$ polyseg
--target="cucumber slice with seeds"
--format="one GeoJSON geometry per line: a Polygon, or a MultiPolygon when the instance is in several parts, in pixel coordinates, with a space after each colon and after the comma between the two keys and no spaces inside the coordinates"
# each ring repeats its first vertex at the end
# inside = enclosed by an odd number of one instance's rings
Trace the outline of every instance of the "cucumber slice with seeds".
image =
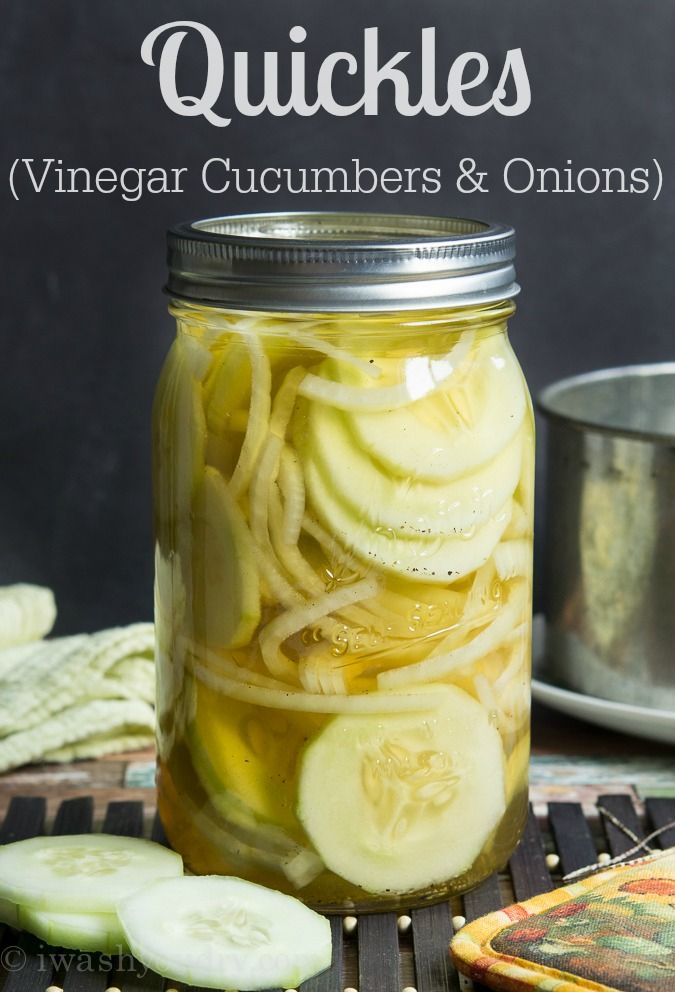
{"type": "Polygon", "coordinates": [[[331,935],[329,921],[290,896],[236,878],[217,876],[200,876],[160,881],[124,900],[118,908],[119,916],[133,954],[146,966],[170,979],[209,988],[261,990],[273,987],[294,988],[331,964],[331,935]]]}
{"type": "Polygon", "coordinates": [[[403,538],[435,536],[456,537],[479,527],[497,513],[515,491],[520,476],[522,441],[519,433],[491,460],[465,476],[446,482],[427,483],[410,477],[397,477],[381,467],[361,449],[349,431],[346,419],[339,411],[315,402],[307,408],[306,460],[313,460],[324,477],[330,479],[335,496],[355,515],[368,521],[373,527],[390,528],[403,538]]]}
{"type": "Polygon", "coordinates": [[[414,581],[445,585],[455,582],[479,568],[488,560],[509,522],[512,501],[508,500],[492,517],[474,530],[468,530],[461,536],[404,537],[391,528],[375,527],[337,498],[332,482],[324,476],[313,460],[307,460],[305,465],[306,483],[312,507],[321,521],[335,536],[341,545],[368,564],[414,581]]]}
{"type": "Polygon", "coordinates": [[[101,834],[87,834],[30,838],[0,847],[0,897],[21,906],[54,913],[114,913],[118,901],[149,882],[161,878],[180,876],[182,872],[182,860],[179,855],[158,844],[146,840],[101,834]]]}
{"type": "Polygon", "coordinates": [[[99,952],[109,954],[122,953],[128,950],[128,944],[116,913],[51,913],[20,906],[17,909],[19,926],[50,944],[90,952],[99,952]]]}
{"type": "Polygon", "coordinates": [[[0,899],[0,923],[6,924],[16,929],[26,930],[50,944],[79,950],[112,954],[126,952],[128,948],[125,936],[116,913],[51,913],[18,905],[6,899],[0,899]]]}
{"type": "Polygon", "coordinates": [[[298,815],[322,860],[331,871],[371,893],[407,893],[445,882],[466,872],[481,852],[505,811],[504,756],[500,736],[484,708],[467,693],[453,686],[435,686],[441,705],[428,713],[337,717],[307,746],[301,766],[298,815]]]}
{"type": "MultiPolygon", "coordinates": [[[[382,412],[349,412],[346,416],[347,423],[357,439],[357,445],[396,475],[434,482],[445,482],[473,471],[496,456],[516,434],[526,413],[527,405],[521,370],[509,347],[496,337],[479,344],[469,370],[455,390],[451,378],[448,388],[440,390],[428,398],[403,409],[386,409],[382,412]]],[[[353,373],[342,368],[342,378],[353,373]]]]}

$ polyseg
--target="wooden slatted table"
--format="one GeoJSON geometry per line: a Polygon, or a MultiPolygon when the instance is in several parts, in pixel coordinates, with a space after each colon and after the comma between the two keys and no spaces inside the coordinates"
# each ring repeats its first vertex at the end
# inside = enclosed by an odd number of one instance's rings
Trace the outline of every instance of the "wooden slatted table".
{"type": "MultiPolygon", "coordinates": [[[[408,928],[392,913],[361,916],[353,933],[345,934],[341,919],[333,917],[334,959],[331,969],[301,986],[300,992],[341,992],[345,989],[356,989],[360,992],[400,992],[404,989],[415,989],[419,992],[457,992],[472,986],[457,975],[446,952],[454,915],[460,914],[470,919],[519,899],[525,899],[558,885],[561,875],[594,862],[601,850],[616,855],[626,852],[634,843],[601,814],[596,816],[576,802],[548,802],[545,817],[531,813],[523,840],[503,875],[491,877],[464,898],[410,912],[411,924],[408,928]],[[553,876],[547,866],[546,853],[557,853],[561,861],[553,876]]],[[[0,927],[0,992],[43,992],[58,989],[67,992],[105,992],[109,989],[124,992],[203,992],[156,976],[127,955],[120,960],[48,947],[36,938],[0,927]]],[[[69,834],[91,831],[95,820],[95,805],[92,795],[62,800],[52,820],[48,822],[46,798],[37,796],[12,797],[0,828],[0,844],[44,833],[69,834]]],[[[675,819],[675,798],[649,797],[641,810],[628,794],[598,795],[597,803],[625,823],[638,837],[675,819]]],[[[116,800],[108,803],[101,826],[104,831],[127,836],[151,836],[161,841],[163,835],[155,815],[145,816],[142,801],[116,800]]],[[[655,844],[662,847],[675,843],[675,828],[663,834],[655,844]]]]}

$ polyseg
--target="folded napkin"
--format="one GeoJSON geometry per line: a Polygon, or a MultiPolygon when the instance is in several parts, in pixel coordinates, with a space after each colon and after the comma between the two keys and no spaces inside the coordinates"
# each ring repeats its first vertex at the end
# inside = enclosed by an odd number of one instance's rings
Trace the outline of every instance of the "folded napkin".
{"type": "Polygon", "coordinates": [[[483,917],[462,928],[452,940],[451,951],[458,969],[470,978],[500,992],[579,992],[584,989],[599,992],[675,992],[675,847],[631,863],[607,869],[575,883],[483,917]]]}
{"type": "Polygon", "coordinates": [[[147,746],[154,740],[154,625],[141,623],[85,635],[37,640],[49,632],[57,615],[52,592],[36,586],[22,585],[0,589],[0,772],[37,760],[62,761],[91,757],[147,746]]]}
{"type": "Polygon", "coordinates": [[[0,649],[36,640],[47,635],[53,627],[57,611],[52,589],[28,584],[17,584],[0,588],[0,649]]]}

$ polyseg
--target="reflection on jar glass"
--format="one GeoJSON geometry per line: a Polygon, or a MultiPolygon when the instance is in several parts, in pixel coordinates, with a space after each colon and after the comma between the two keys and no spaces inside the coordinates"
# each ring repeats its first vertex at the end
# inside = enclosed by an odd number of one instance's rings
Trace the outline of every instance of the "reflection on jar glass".
{"type": "Polygon", "coordinates": [[[154,414],[160,812],[168,837],[195,873],[229,873],[281,889],[327,911],[383,909],[437,900],[468,888],[504,864],[522,832],[527,808],[534,435],[530,399],[506,332],[513,305],[513,232],[472,222],[356,215],[290,215],[213,220],[171,234],[171,309],[179,329],[160,378],[154,414]]]}

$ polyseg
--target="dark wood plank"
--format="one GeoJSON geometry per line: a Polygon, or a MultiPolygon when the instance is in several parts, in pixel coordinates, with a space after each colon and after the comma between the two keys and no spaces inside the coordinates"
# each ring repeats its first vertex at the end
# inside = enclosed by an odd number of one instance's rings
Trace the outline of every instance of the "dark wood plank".
{"type": "MultiPolygon", "coordinates": [[[[43,833],[46,810],[46,803],[44,799],[39,797],[12,797],[8,809],[0,830],[0,844],[10,843],[39,835],[43,833]]],[[[0,945],[10,930],[4,924],[0,924],[0,945]]],[[[7,939],[12,940],[8,935],[7,939]]]]}
{"type": "Polygon", "coordinates": [[[358,951],[359,992],[400,992],[399,959],[397,917],[396,913],[381,913],[360,915],[357,931],[358,951]]]}
{"type": "Polygon", "coordinates": [[[111,985],[126,992],[163,992],[166,983],[166,988],[176,988],[175,984],[166,980],[152,971],[146,971],[145,967],[136,961],[134,970],[130,971],[125,970],[116,972],[114,980],[111,985]]]}
{"type": "Polygon", "coordinates": [[[329,917],[331,929],[332,943],[332,962],[330,968],[313,978],[300,985],[300,992],[342,992],[343,986],[342,976],[343,964],[343,938],[342,917],[329,917]]]}
{"type": "Polygon", "coordinates": [[[112,985],[114,965],[109,957],[102,962],[97,954],[87,955],[81,952],[75,952],[75,957],[65,970],[62,985],[63,992],[104,992],[112,985]]]}
{"type": "MultiPolygon", "coordinates": [[[[194,992],[213,992],[213,989],[199,986],[185,985],[171,981],[173,980],[165,979],[167,992],[194,992]]],[[[276,989],[274,990],[267,990],[267,992],[284,992],[286,990],[276,989]]],[[[126,988],[122,991],[126,992],[126,988]]]]}
{"type": "Polygon", "coordinates": [[[500,889],[498,875],[492,874],[474,889],[464,894],[463,898],[464,914],[468,922],[488,913],[501,909],[503,904],[500,889]]]}
{"type": "Polygon", "coordinates": [[[411,910],[413,949],[417,992],[459,992],[459,979],[448,952],[449,942],[452,935],[452,927],[449,903],[444,902],[437,905],[411,910]]]}
{"type": "MultiPolygon", "coordinates": [[[[639,839],[645,835],[637,813],[630,797],[626,795],[600,795],[597,801],[597,806],[605,808],[626,826],[639,839]]],[[[600,814],[603,827],[610,852],[613,857],[623,854],[635,846],[635,841],[628,836],[606,817],[600,814]]]]}
{"type": "MultiPolygon", "coordinates": [[[[651,830],[655,830],[675,821],[675,799],[661,798],[647,798],[645,801],[646,811],[651,830]]],[[[675,825],[659,835],[654,841],[652,846],[657,846],[664,849],[675,845],[675,825]]]]}
{"type": "MultiPolygon", "coordinates": [[[[464,916],[469,921],[473,920],[502,908],[503,904],[498,875],[495,873],[487,878],[474,889],[464,894],[463,899],[464,916]]],[[[487,987],[474,981],[474,992],[488,992],[487,987]]]]}
{"type": "Polygon", "coordinates": [[[109,803],[102,827],[102,832],[131,837],[139,837],[143,836],[144,822],[143,803],[135,801],[116,801],[109,803]]]}
{"type": "MultiPolygon", "coordinates": [[[[48,948],[52,959],[56,963],[61,956],[61,964],[57,966],[53,982],[65,992],[102,992],[111,985],[113,964],[110,958],[105,958],[105,971],[98,955],[71,950],[60,950],[48,948]]],[[[73,834],[91,832],[93,817],[93,799],[89,797],[80,797],[61,802],[54,824],[54,832],[73,834]]]]}
{"type": "MultiPolygon", "coordinates": [[[[162,992],[166,983],[168,988],[175,986],[128,955],[123,955],[119,960],[115,969],[114,978],[108,983],[127,992],[162,992]]],[[[102,828],[103,832],[132,837],[142,836],[144,831],[144,814],[142,802],[116,801],[108,804],[102,828]]]]}
{"type": "MultiPolygon", "coordinates": [[[[3,970],[7,971],[3,992],[34,992],[39,989],[45,989],[51,984],[53,969],[47,950],[42,941],[27,933],[17,933],[8,930],[3,953],[3,970]]],[[[4,843],[39,835],[43,832],[46,807],[45,799],[37,797],[14,797],[11,802],[0,835],[4,843]]]]}
{"type": "Polygon", "coordinates": [[[61,803],[57,811],[52,830],[52,834],[65,835],[88,833],[92,832],[93,818],[93,797],[87,796],[66,800],[61,803]]]}
{"type": "MultiPolygon", "coordinates": [[[[135,972],[138,977],[146,969],[126,956],[122,965],[118,959],[103,955],[79,954],[77,953],[65,969],[62,987],[64,992],[102,992],[120,981],[124,982],[127,975],[135,972]]],[[[137,836],[143,831],[143,803],[122,801],[109,803],[103,823],[103,832],[127,836],[137,836]]],[[[82,815],[87,816],[86,804],[82,804],[82,815]]]]}
{"type": "Polygon", "coordinates": [[[529,814],[524,834],[516,850],[510,860],[509,865],[516,901],[523,901],[541,893],[550,891],[554,887],[546,864],[544,848],[538,823],[531,808],[529,814]]]}
{"type": "Polygon", "coordinates": [[[0,831],[0,844],[5,844],[43,834],[46,811],[46,800],[41,797],[24,797],[18,796],[12,798],[0,831]]]}
{"type": "Polygon", "coordinates": [[[32,935],[20,933],[7,943],[3,949],[3,971],[7,972],[2,992],[41,992],[52,984],[53,969],[49,955],[50,949],[32,935]]]}
{"type": "Polygon", "coordinates": [[[597,863],[597,853],[591,830],[585,818],[580,804],[569,802],[553,802],[548,804],[549,822],[551,831],[560,860],[563,875],[597,863]]]}

